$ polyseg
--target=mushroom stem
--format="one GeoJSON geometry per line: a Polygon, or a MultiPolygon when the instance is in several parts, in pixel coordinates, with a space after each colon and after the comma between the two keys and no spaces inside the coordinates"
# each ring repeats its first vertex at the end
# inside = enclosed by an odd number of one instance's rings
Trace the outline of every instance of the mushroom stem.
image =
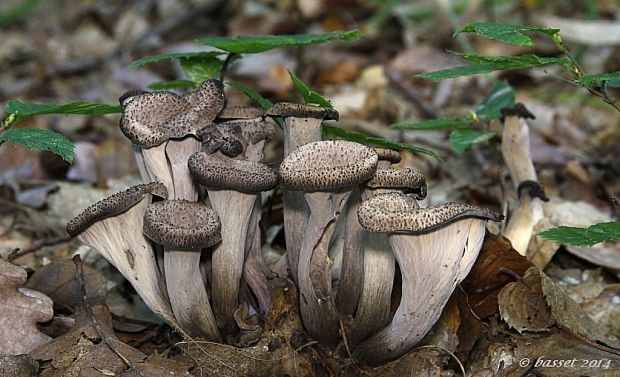
{"type": "Polygon", "coordinates": [[[238,305],[239,287],[243,269],[245,253],[246,239],[251,216],[257,196],[253,194],[247,194],[231,190],[209,190],[209,196],[212,206],[220,216],[222,227],[222,242],[214,251],[212,257],[212,292],[214,312],[219,325],[223,327],[229,332],[234,331],[235,322],[233,315],[238,305]]]}
{"type": "Polygon", "coordinates": [[[202,336],[211,341],[221,341],[220,336],[210,304],[209,299],[199,266],[200,250],[176,250],[166,247],[164,257],[164,266],[168,293],[173,312],[182,329],[194,335],[202,336]]]}
{"type": "MultiPolygon", "coordinates": [[[[519,192],[519,187],[524,181],[537,182],[537,175],[531,157],[530,148],[529,127],[525,119],[514,116],[508,116],[505,121],[502,136],[502,152],[505,162],[509,169],[515,189],[519,192]]],[[[520,196],[518,206],[512,214],[503,235],[510,241],[514,249],[526,257],[529,243],[536,225],[543,218],[542,200],[538,197],[532,197],[528,192],[520,196]]]]}
{"type": "Polygon", "coordinates": [[[172,177],[166,156],[166,142],[162,143],[162,144],[148,148],[142,148],[142,158],[149,176],[154,181],[161,182],[165,186],[169,193],[170,197],[172,197],[174,193],[174,186],[172,177]]]}
{"type": "Polygon", "coordinates": [[[340,313],[345,316],[350,316],[354,315],[356,310],[362,289],[364,269],[364,258],[367,233],[359,224],[357,217],[357,212],[361,199],[360,189],[355,189],[347,204],[346,218],[342,259],[342,265],[340,273],[339,284],[336,299],[336,304],[340,313]]]}
{"type": "Polygon", "coordinates": [[[361,341],[387,325],[390,319],[390,311],[391,297],[395,272],[395,257],[386,235],[364,231],[366,241],[364,242],[366,246],[363,257],[363,277],[359,301],[355,315],[348,323],[346,329],[347,339],[350,347],[354,347],[361,341]]]}
{"type": "Polygon", "coordinates": [[[243,270],[243,279],[248,285],[258,301],[259,308],[257,308],[260,313],[266,314],[270,308],[271,304],[271,293],[268,281],[272,273],[265,263],[262,254],[262,242],[259,224],[262,208],[260,200],[256,200],[250,221],[248,236],[246,244],[246,258],[243,270]]]}
{"type": "Polygon", "coordinates": [[[301,312],[304,325],[309,335],[324,345],[333,346],[338,340],[339,317],[332,293],[331,276],[331,266],[333,262],[328,255],[328,246],[335,227],[335,221],[350,195],[350,191],[336,193],[322,192],[306,193],[305,197],[310,207],[310,215],[302,245],[300,254],[298,272],[301,312]]]}

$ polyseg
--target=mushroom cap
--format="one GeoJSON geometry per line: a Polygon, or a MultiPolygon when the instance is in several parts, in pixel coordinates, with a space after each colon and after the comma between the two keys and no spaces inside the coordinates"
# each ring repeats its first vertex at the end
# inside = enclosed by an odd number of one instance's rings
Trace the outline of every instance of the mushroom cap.
{"type": "Polygon", "coordinates": [[[259,118],[264,116],[265,110],[261,108],[257,107],[245,106],[235,106],[233,107],[223,108],[217,116],[218,119],[223,120],[249,119],[259,118]]]}
{"type": "Polygon", "coordinates": [[[275,134],[274,125],[261,119],[255,119],[232,120],[217,124],[216,126],[222,134],[232,134],[238,137],[245,144],[251,143],[254,144],[265,139],[272,138],[275,134]]]}
{"type": "Polygon", "coordinates": [[[414,193],[417,199],[425,199],[427,192],[427,187],[425,178],[421,173],[410,168],[405,168],[401,169],[378,169],[372,179],[367,182],[367,186],[371,188],[389,188],[403,190],[405,194],[414,193]]]}
{"type": "Polygon", "coordinates": [[[291,152],[282,162],[279,169],[280,177],[283,184],[287,189],[309,192],[314,191],[329,191],[356,185],[371,178],[375,174],[378,158],[373,149],[358,143],[344,140],[331,140],[314,142],[303,145],[291,152]]]}
{"type": "Polygon", "coordinates": [[[232,190],[247,193],[256,193],[269,190],[276,186],[278,179],[276,171],[265,164],[257,162],[224,158],[220,158],[203,152],[198,152],[189,157],[188,164],[191,175],[201,184],[212,189],[217,189],[232,190]]]}
{"type": "Polygon", "coordinates": [[[158,92],[151,92],[135,96],[129,103],[125,99],[125,104],[120,120],[120,130],[134,143],[143,147],[152,147],[160,144],[169,139],[168,131],[165,126],[168,122],[173,121],[175,117],[189,110],[190,106],[189,102],[177,95],[171,92],[160,91],[158,92]]]}
{"type": "Polygon", "coordinates": [[[401,160],[401,156],[399,151],[391,149],[383,148],[374,148],[374,150],[377,154],[379,159],[379,161],[388,161],[393,164],[399,163],[401,160]]]}
{"type": "Polygon", "coordinates": [[[268,116],[277,116],[301,118],[316,118],[326,120],[339,120],[339,115],[337,111],[333,109],[314,105],[281,102],[275,104],[264,113],[268,116]]]}
{"type": "Polygon", "coordinates": [[[219,149],[224,154],[230,157],[234,157],[242,153],[249,143],[255,144],[262,140],[272,137],[275,133],[273,125],[260,119],[255,118],[246,120],[233,120],[217,124],[212,124],[198,131],[197,136],[202,140],[202,151],[209,153],[213,153],[219,149]]]}
{"type": "Polygon", "coordinates": [[[200,116],[201,120],[209,122],[213,121],[217,115],[222,110],[224,103],[224,88],[222,82],[216,78],[204,81],[199,88],[183,95],[183,98],[189,102],[191,106],[192,112],[200,116]]]}
{"type": "Polygon", "coordinates": [[[412,197],[399,193],[388,193],[374,196],[361,204],[358,209],[358,221],[365,229],[375,232],[404,233],[423,233],[465,217],[476,217],[487,220],[500,221],[503,216],[489,210],[462,203],[446,203],[419,209],[416,201],[412,197]]]}
{"type": "Polygon", "coordinates": [[[149,93],[149,92],[145,90],[135,89],[133,90],[129,90],[119,97],[119,102],[121,106],[125,106],[130,100],[137,96],[149,93]]]}
{"type": "Polygon", "coordinates": [[[143,233],[153,241],[170,248],[188,250],[195,250],[205,248],[213,245],[220,241],[221,222],[219,216],[215,211],[204,204],[185,200],[167,200],[150,204],[147,208],[144,217],[143,233]]]}
{"type": "Polygon", "coordinates": [[[166,186],[159,182],[154,182],[146,184],[140,184],[106,198],[88,207],[82,212],[67,223],[66,229],[69,235],[75,236],[85,230],[93,224],[98,221],[121,214],[141,201],[145,193],[150,193],[166,199],[168,195],[166,186]]]}

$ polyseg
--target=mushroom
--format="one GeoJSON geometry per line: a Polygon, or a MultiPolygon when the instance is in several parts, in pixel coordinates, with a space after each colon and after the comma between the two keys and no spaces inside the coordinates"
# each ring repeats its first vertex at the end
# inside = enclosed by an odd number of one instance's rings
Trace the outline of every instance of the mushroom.
{"type": "MultiPolygon", "coordinates": [[[[548,201],[541,186],[537,181],[537,175],[532,160],[530,149],[529,127],[525,119],[517,116],[507,116],[504,121],[504,127],[502,135],[502,154],[505,162],[509,169],[514,186],[518,194],[518,205],[512,214],[503,235],[510,241],[514,249],[518,251],[521,255],[526,256],[529,243],[536,225],[543,217],[542,201],[548,201]]],[[[528,111],[524,117],[534,117],[528,111]]]]}
{"type": "Polygon", "coordinates": [[[174,327],[180,328],[171,310],[165,288],[160,284],[162,280],[158,269],[153,248],[141,232],[135,230],[143,228],[143,216],[151,200],[153,195],[166,198],[167,194],[166,188],[162,183],[154,182],[153,183],[137,185],[107,198],[90,206],[69,222],[66,229],[70,236],[74,236],[84,243],[95,249],[107,260],[118,269],[121,274],[129,281],[148,307],[174,327]]]}
{"type": "MultiPolygon", "coordinates": [[[[389,322],[391,294],[395,271],[394,256],[385,234],[369,232],[360,225],[357,218],[358,205],[356,209],[355,218],[350,220],[349,230],[354,234],[362,234],[358,237],[365,240],[366,247],[363,253],[356,253],[357,261],[348,258],[351,264],[357,263],[362,265],[358,270],[350,269],[350,275],[346,275],[341,278],[343,282],[360,280],[361,284],[357,290],[361,291],[358,304],[353,319],[348,322],[347,333],[349,344],[353,346],[358,342],[383,327],[389,322]],[[356,274],[364,277],[357,277],[356,274]]],[[[373,178],[366,183],[366,190],[362,193],[363,200],[367,200],[378,193],[392,192],[397,193],[413,193],[417,199],[423,199],[426,195],[426,181],[422,174],[412,169],[389,169],[390,160],[379,161],[383,168],[377,169],[373,178]]],[[[355,288],[345,285],[342,295],[345,304],[349,300],[346,292],[355,288]]]]}
{"type": "Polygon", "coordinates": [[[142,159],[137,158],[143,180],[156,180],[165,184],[172,198],[191,200],[196,200],[197,194],[187,170],[186,161],[189,156],[200,149],[200,141],[189,135],[196,135],[198,131],[208,126],[222,108],[224,102],[223,87],[220,81],[213,79],[204,82],[197,90],[190,92],[182,97],[170,92],[130,92],[121,97],[123,105],[123,111],[120,121],[121,130],[140,150],[142,159]]]}
{"type": "MultiPolygon", "coordinates": [[[[351,197],[347,206],[347,216],[345,228],[343,258],[336,301],[339,311],[343,314],[351,316],[355,313],[363,286],[363,280],[365,265],[364,259],[373,254],[364,251],[368,232],[360,226],[357,217],[357,210],[362,199],[362,195],[366,199],[372,195],[371,191],[365,190],[363,194],[357,190],[351,197]]],[[[394,150],[381,148],[373,148],[378,156],[377,170],[374,177],[365,185],[370,187],[369,182],[381,183],[380,175],[389,168],[391,164],[400,162],[400,153],[394,150]]],[[[373,276],[366,279],[366,284],[375,282],[382,286],[381,281],[388,277],[390,267],[370,261],[371,265],[366,265],[373,270],[366,273],[378,272],[380,276],[373,276]]],[[[376,318],[372,318],[373,323],[377,323],[376,318]]],[[[371,287],[366,287],[368,294],[371,287]]],[[[356,325],[356,330],[361,328],[356,325]]],[[[379,306],[373,304],[373,308],[379,306]]],[[[384,257],[379,257],[381,261],[384,257]]],[[[370,293],[371,297],[375,295],[370,293]]]]}
{"type": "Polygon", "coordinates": [[[213,210],[204,204],[185,200],[168,200],[150,204],[146,209],[143,228],[144,234],[157,243],[164,246],[164,253],[174,252],[174,258],[170,258],[166,254],[164,259],[165,263],[166,283],[173,312],[180,326],[191,334],[203,336],[209,340],[220,341],[219,332],[209,302],[209,298],[202,279],[199,264],[201,249],[212,246],[220,241],[221,224],[218,214],[213,210]]]}
{"type": "Polygon", "coordinates": [[[212,258],[212,292],[214,312],[219,325],[225,328],[227,332],[232,332],[235,324],[234,313],[238,306],[239,287],[243,270],[248,232],[252,215],[259,193],[273,188],[279,182],[275,170],[260,162],[226,158],[214,154],[210,155],[204,152],[199,152],[192,155],[188,162],[189,170],[196,180],[207,188],[211,204],[220,216],[222,224],[222,243],[214,250],[212,258]]]}
{"type": "MultiPolygon", "coordinates": [[[[285,118],[284,131],[284,157],[288,156],[292,151],[305,144],[321,140],[322,134],[322,121],[327,120],[338,120],[339,114],[335,110],[318,106],[287,103],[275,103],[264,115],[271,116],[280,116],[285,118]]],[[[303,234],[303,229],[306,229],[309,213],[309,209],[301,192],[287,191],[283,192],[284,222],[287,260],[294,279],[297,283],[297,269],[303,234]]]]}
{"type": "MultiPolygon", "coordinates": [[[[197,200],[199,192],[193,182],[187,166],[187,161],[190,155],[200,150],[201,142],[193,136],[209,124],[222,109],[224,101],[223,86],[219,80],[214,79],[206,81],[196,90],[181,96],[168,92],[137,93],[124,99],[123,113],[120,120],[120,127],[124,134],[134,143],[138,162],[142,161],[141,175],[144,179],[161,181],[168,190],[170,199],[197,200]]],[[[163,255],[165,278],[169,290],[176,290],[177,282],[187,279],[187,270],[196,274],[188,278],[201,282],[201,276],[198,270],[192,269],[194,265],[199,265],[200,253],[177,252],[169,247],[163,255]]],[[[207,295],[205,286],[196,286],[192,293],[201,305],[209,305],[204,299],[207,295]]]]}
{"type": "Polygon", "coordinates": [[[352,188],[372,177],[376,169],[377,155],[372,149],[354,142],[338,140],[334,141],[318,141],[303,145],[291,152],[283,161],[279,169],[281,181],[287,190],[302,191],[310,209],[310,213],[300,251],[298,270],[298,282],[300,293],[300,303],[303,322],[309,334],[322,344],[333,345],[338,339],[339,317],[332,294],[330,269],[332,262],[328,255],[328,246],[334,230],[335,221],[351,193],[352,188]]]}
{"type": "Polygon", "coordinates": [[[486,220],[499,221],[501,216],[490,211],[465,204],[450,203],[419,209],[417,202],[412,197],[399,193],[389,193],[376,195],[362,203],[358,211],[359,223],[369,231],[388,233],[389,242],[394,252],[402,273],[402,295],[399,307],[389,325],[360,343],[353,352],[354,357],[371,365],[377,365],[386,361],[400,357],[420,341],[438,319],[448,299],[456,286],[467,274],[478,254],[484,237],[486,220]]]}

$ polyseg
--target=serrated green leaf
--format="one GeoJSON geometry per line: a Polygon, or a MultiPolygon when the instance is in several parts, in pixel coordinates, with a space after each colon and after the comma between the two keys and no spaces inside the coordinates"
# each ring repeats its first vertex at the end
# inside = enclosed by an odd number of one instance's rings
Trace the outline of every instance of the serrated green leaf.
{"type": "Polygon", "coordinates": [[[171,80],[169,81],[165,81],[157,82],[149,84],[148,88],[155,90],[160,90],[181,89],[194,89],[200,86],[200,83],[195,82],[190,80],[171,80]]]}
{"type": "Polygon", "coordinates": [[[532,39],[523,33],[526,32],[538,32],[552,36],[560,31],[559,29],[534,26],[526,26],[507,24],[502,24],[478,22],[473,22],[456,31],[455,35],[460,33],[469,32],[473,33],[492,39],[507,43],[521,46],[532,47],[533,43],[532,39]]]}
{"type": "Polygon", "coordinates": [[[479,65],[461,66],[453,68],[437,71],[425,73],[417,74],[413,76],[416,77],[427,79],[437,82],[447,79],[478,74],[489,73],[498,70],[491,65],[486,65],[479,65]]]}
{"type": "Polygon", "coordinates": [[[218,37],[209,37],[197,39],[196,42],[200,44],[217,48],[229,52],[241,54],[250,53],[258,53],[277,48],[292,46],[300,46],[318,44],[324,43],[336,40],[353,41],[360,38],[364,35],[356,29],[351,31],[338,31],[315,34],[283,35],[272,35],[242,36],[234,38],[218,37]]]}
{"type": "Polygon", "coordinates": [[[209,52],[195,52],[175,53],[161,54],[157,55],[147,56],[131,63],[129,67],[134,69],[144,65],[165,61],[179,60],[186,59],[205,59],[216,58],[219,56],[225,54],[222,52],[211,51],[209,52]]]}
{"type": "Polygon", "coordinates": [[[484,142],[492,138],[497,133],[493,132],[482,132],[472,129],[469,128],[465,129],[456,129],[451,132],[449,138],[449,143],[453,150],[459,154],[461,154],[468,148],[472,145],[484,142]]]}
{"type": "Polygon", "coordinates": [[[541,237],[562,244],[568,244],[576,246],[584,246],[589,247],[601,242],[611,239],[620,240],[620,223],[616,221],[596,224],[586,228],[563,226],[552,228],[537,234],[541,237]]]}
{"type": "Polygon", "coordinates": [[[61,134],[47,130],[31,128],[12,128],[0,134],[0,145],[6,142],[16,145],[20,145],[32,149],[40,151],[49,151],[58,155],[66,161],[72,164],[74,157],[74,147],[71,141],[61,134]]]}
{"type": "Polygon", "coordinates": [[[100,115],[116,113],[120,113],[123,108],[119,105],[113,105],[84,101],[62,104],[50,104],[28,103],[24,103],[17,100],[9,100],[5,106],[5,112],[12,114],[16,114],[17,120],[24,118],[38,115],[53,114],[91,115],[100,115]]]}
{"type": "Polygon", "coordinates": [[[620,87],[620,71],[613,72],[591,75],[587,75],[583,76],[576,81],[578,85],[584,87],[589,88],[601,86],[605,83],[606,87],[620,87]]]}
{"type": "Polygon", "coordinates": [[[589,237],[606,240],[609,239],[620,239],[620,223],[613,221],[611,222],[599,223],[588,227],[587,231],[589,237]]]}
{"type": "Polygon", "coordinates": [[[468,125],[476,122],[471,115],[464,115],[464,116],[453,118],[439,118],[421,121],[419,122],[405,122],[397,123],[390,126],[393,128],[405,129],[414,130],[435,130],[453,127],[458,127],[468,125]]]}
{"type": "Polygon", "coordinates": [[[220,75],[219,74],[225,61],[220,59],[216,56],[209,56],[207,57],[200,57],[184,58],[179,60],[181,67],[185,74],[188,80],[198,84],[198,85],[205,81],[220,75]]]}
{"type": "Polygon", "coordinates": [[[306,104],[316,104],[326,108],[333,108],[331,102],[318,93],[313,91],[300,79],[292,72],[289,70],[288,72],[296,88],[302,95],[306,104]]]}
{"type": "Polygon", "coordinates": [[[383,138],[369,136],[359,133],[345,130],[339,127],[329,126],[323,126],[323,137],[336,137],[346,139],[352,141],[380,146],[380,147],[401,150],[407,150],[428,155],[439,159],[440,157],[433,151],[428,149],[407,144],[394,142],[383,138]]]}
{"type": "Polygon", "coordinates": [[[509,85],[507,81],[501,81],[495,85],[491,92],[474,110],[477,117],[483,120],[488,121],[501,118],[501,109],[507,107],[514,107],[516,94],[513,87],[509,85]]]}
{"type": "Polygon", "coordinates": [[[521,69],[544,65],[555,64],[567,67],[570,66],[569,60],[564,58],[548,57],[541,57],[532,53],[514,56],[484,56],[475,54],[457,53],[453,53],[476,65],[491,65],[497,70],[521,69]]]}

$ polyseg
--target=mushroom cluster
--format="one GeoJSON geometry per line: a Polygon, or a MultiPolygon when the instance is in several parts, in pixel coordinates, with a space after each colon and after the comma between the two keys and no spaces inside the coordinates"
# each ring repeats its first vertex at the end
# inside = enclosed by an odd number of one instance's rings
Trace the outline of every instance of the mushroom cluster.
{"type": "Polygon", "coordinates": [[[148,306],[178,330],[213,341],[229,340],[244,330],[237,315],[249,304],[259,316],[270,311],[271,297],[269,281],[275,274],[293,279],[298,288],[302,322],[308,334],[324,347],[337,348],[342,342],[341,323],[354,357],[373,366],[401,356],[419,342],[437,320],[456,285],[467,275],[481,248],[487,220],[499,221],[499,214],[465,204],[449,203],[420,209],[417,201],[427,196],[426,178],[416,170],[390,167],[400,161],[400,153],[343,140],[322,140],[322,125],[324,120],[339,120],[337,111],[312,105],[278,103],[265,112],[259,109],[242,107],[225,108],[222,83],[214,79],[182,97],[170,92],[130,92],[120,98],[123,109],[119,127],[133,144],[143,183],[93,205],[68,223],[67,232],[96,249],[129,280],[148,306]],[[263,261],[260,219],[262,211],[260,193],[282,185],[286,253],[271,271],[263,261]],[[265,117],[283,117],[284,158],[277,171],[262,161],[265,140],[275,135],[273,124],[265,117]],[[390,310],[398,265],[402,276],[402,295],[396,312],[390,310]],[[342,258],[337,261],[329,250],[338,241],[342,241],[342,258]]]}

